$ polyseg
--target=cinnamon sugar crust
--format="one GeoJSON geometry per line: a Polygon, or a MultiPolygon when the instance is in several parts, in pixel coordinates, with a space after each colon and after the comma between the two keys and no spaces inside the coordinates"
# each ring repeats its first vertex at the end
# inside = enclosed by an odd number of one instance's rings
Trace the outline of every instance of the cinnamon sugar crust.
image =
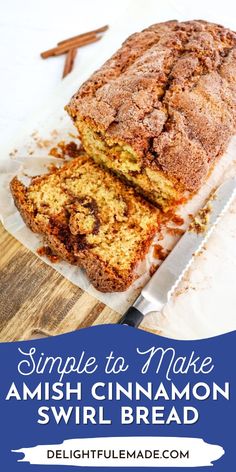
{"type": "Polygon", "coordinates": [[[165,209],[183,197],[185,191],[192,193],[197,191],[208,175],[213,165],[225,150],[229,140],[236,130],[236,34],[222,26],[200,20],[183,22],[173,21],[153,25],[141,32],[130,36],[112,57],[84,83],[66,108],[79,130],[83,144],[86,150],[96,161],[118,173],[147,197],[165,209]]]}

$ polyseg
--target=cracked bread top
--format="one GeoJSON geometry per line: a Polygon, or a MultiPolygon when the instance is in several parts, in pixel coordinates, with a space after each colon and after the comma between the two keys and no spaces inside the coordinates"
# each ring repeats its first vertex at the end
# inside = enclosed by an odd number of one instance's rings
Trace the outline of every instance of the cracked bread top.
{"type": "Polygon", "coordinates": [[[169,178],[182,184],[183,188],[193,191],[197,190],[206,177],[213,162],[223,153],[230,138],[235,133],[236,123],[236,34],[222,26],[199,20],[186,22],[170,21],[154,25],[128,38],[117,52],[97,71],[82,86],[72,98],[67,109],[74,120],[80,119],[88,121],[95,130],[105,132],[105,137],[120,143],[129,143],[142,161],[142,165],[160,169],[166,173],[169,178]]]}

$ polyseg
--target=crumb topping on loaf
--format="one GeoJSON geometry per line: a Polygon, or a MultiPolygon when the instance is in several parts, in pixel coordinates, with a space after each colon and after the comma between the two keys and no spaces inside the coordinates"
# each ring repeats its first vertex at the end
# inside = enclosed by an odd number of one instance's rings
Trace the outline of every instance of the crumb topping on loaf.
{"type": "MultiPolygon", "coordinates": [[[[157,181],[162,174],[177,189],[193,192],[197,190],[207,176],[212,165],[224,151],[231,136],[235,133],[236,125],[236,34],[222,26],[199,20],[185,22],[171,21],[154,25],[128,38],[117,52],[97,71],[85,82],[66,107],[80,132],[83,143],[87,152],[108,167],[122,174],[147,194],[148,184],[156,202],[159,197],[154,195],[159,186],[147,173],[147,169],[154,173],[157,181]]],[[[164,199],[178,199],[179,195],[164,193],[164,199]]]]}

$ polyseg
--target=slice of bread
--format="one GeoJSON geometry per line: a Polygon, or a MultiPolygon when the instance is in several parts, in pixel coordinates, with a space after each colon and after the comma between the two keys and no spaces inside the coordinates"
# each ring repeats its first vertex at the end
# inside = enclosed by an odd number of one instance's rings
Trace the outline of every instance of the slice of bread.
{"type": "Polygon", "coordinates": [[[137,276],[135,270],[138,262],[142,260],[149,249],[153,236],[157,232],[160,221],[160,212],[150,204],[137,195],[132,188],[128,188],[115,177],[101,168],[88,156],[82,155],[50,173],[34,178],[28,188],[15,177],[11,183],[11,190],[15,203],[27,225],[35,232],[43,235],[46,243],[54,252],[62,258],[85,269],[89,279],[98,290],[106,292],[121,291],[126,290],[137,276]]]}
{"type": "Polygon", "coordinates": [[[66,108],[79,131],[83,146],[87,153],[99,163],[116,173],[152,202],[167,211],[193,195],[200,188],[219,159],[223,154],[230,139],[236,132],[236,33],[224,27],[204,21],[185,21],[187,22],[169,21],[153,25],[141,32],[130,36],[113,56],[81,86],[66,108]]]}

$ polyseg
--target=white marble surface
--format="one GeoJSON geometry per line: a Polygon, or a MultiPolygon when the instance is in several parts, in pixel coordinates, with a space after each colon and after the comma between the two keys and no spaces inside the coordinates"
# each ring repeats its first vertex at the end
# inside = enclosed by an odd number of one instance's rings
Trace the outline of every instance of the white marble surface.
{"type": "MultiPolygon", "coordinates": [[[[1,86],[0,127],[1,138],[11,138],[27,117],[47,101],[60,81],[64,60],[62,56],[43,61],[38,54],[43,50],[55,45],[57,41],[75,34],[92,29],[107,23],[116,23],[125,10],[125,23],[124,34],[128,24],[132,32],[132,21],[141,28],[152,22],[164,21],[172,18],[203,18],[224,23],[236,30],[236,5],[235,0],[224,0],[224,2],[216,0],[199,0],[195,2],[188,0],[61,0],[42,0],[38,1],[28,0],[1,0],[0,27],[0,58],[0,82],[1,86]]],[[[76,60],[76,65],[80,66],[83,61],[83,57],[90,51],[96,52],[99,44],[95,44],[81,50],[76,60]]],[[[120,30],[124,26],[120,21],[120,30]]]]}
{"type": "MultiPolygon", "coordinates": [[[[64,63],[64,56],[55,57],[44,61],[40,57],[40,52],[56,45],[59,40],[96,28],[108,23],[119,17],[120,11],[126,8],[129,1],[122,0],[118,2],[106,0],[42,0],[38,1],[30,0],[1,0],[0,26],[1,56],[0,67],[1,101],[0,112],[0,133],[2,138],[6,139],[11,137],[30,115],[47,102],[47,100],[60,82],[64,63]]],[[[85,55],[92,53],[99,47],[98,43],[81,49],[76,60],[76,64],[79,68],[85,55]]]]}

